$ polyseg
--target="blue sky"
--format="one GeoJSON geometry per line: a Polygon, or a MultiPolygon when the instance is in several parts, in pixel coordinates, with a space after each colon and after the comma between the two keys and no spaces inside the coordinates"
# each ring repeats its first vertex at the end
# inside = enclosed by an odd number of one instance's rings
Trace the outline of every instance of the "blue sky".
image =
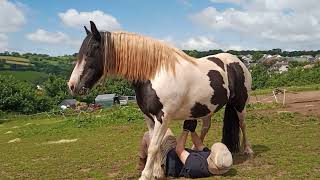
{"type": "Polygon", "coordinates": [[[218,49],[234,49],[238,50],[245,49],[265,49],[280,48],[288,50],[319,49],[320,25],[319,3],[315,0],[304,2],[297,0],[177,0],[152,1],[148,0],[95,0],[87,1],[81,0],[75,1],[57,0],[53,1],[33,0],[24,0],[18,1],[0,0],[0,51],[13,51],[43,53],[55,55],[71,54],[77,52],[85,33],[82,27],[91,20],[95,21],[99,29],[113,31],[117,30],[141,33],[167,42],[181,49],[195,49],[199,50],[218,49]]]}

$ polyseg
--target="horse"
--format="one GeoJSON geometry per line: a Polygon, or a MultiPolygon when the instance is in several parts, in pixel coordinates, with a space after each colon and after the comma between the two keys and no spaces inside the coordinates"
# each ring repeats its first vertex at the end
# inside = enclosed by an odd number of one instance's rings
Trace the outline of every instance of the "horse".
{"type": "Polygon", "coordinates": [[[81,95],[85,94],[99,81],[110,76],[115,76],[123,78],[131,82],[135,91],[138,106],[145,115],[148,128],[151,135],[152,135],[148,151],[147,161],[144,169],[142,172],[140,179],[150,179],[159,177],[157,173],[160,172],[160,165],[154,163],[161,142],[167,130],[171,120],[195,119],[210,116],[225,106],[223,125],[222,142],[228,147],[231,152],[236,153],[240,151],[240,128],[243,136],[242,141],[243,152],[247,154],[253,153],[247,137],[245,119],[246,110],[245,107],[249,99],[248,95],[251,89],[251,74],[244,64],[235,56],[228,53],[222,53],[197,59],[189,56],[182,51],[156,39],[138,34],[126,32],[100,32],[97,28],[94,22],[90,21],[91,31],[84,27],[87,35],[83,41],[77,56],[77,61],[69,80],[68,84],[71,95],[81,95]]]}

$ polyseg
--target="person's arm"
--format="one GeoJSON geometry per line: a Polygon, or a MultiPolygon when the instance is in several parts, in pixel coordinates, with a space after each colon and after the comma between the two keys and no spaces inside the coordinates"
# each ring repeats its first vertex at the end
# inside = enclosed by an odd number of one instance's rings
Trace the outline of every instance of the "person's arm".
{"type": "Polygon", "coordinates": [[[184,130],[183,130],[182,134],[180,136],[177,141],[176,152],[179,158],[184,165],[186,161],[186,160],[189,155],[189,151],[188,153],[185,149],[185,145],[188,135],[188,131],[184,130]]]}
{"type": "Polygon", "coordinates": [[[191,138],[194,145],[197,150],[202,151],[205,147],[205,146],[202,142],[202,141],[199,136],[198,136],[196,132],[191,132],[191,138]]]}

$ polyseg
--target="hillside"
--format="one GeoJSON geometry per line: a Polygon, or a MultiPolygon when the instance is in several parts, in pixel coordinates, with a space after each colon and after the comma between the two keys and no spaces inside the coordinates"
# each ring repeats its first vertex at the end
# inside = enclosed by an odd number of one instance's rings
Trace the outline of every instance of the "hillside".
{"type": "Polygon", "coordinates": [[[72,68],[72,63],[75,59],[74,56],[70,56],[68,55],[64,56],[52,57],[48,55],[42,54],[34,54],[30,53],[20,54],[16,52],[10,52],[12,53],[6,52],[8,53],[0,53],[0,72],[5,71],[29,71],[25,73],[20,72],[16,75],[18,79],[25,80],[34,80],[36,75],[40,74],[30,73],[31,72],[39,72],[43,73],[41,77],[45,74],[52,74],[62,76],[68,76],[72,68]],[[23,77],[23,73],[27,75],[26,77],[23,77]]]}

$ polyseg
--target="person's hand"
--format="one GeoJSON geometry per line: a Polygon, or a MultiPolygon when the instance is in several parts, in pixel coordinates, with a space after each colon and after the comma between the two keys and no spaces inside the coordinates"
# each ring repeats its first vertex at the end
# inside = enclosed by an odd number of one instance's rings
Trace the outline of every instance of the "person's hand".
{"type": "Polygon", "coordinates": [[[187,131],[194,132],[195,132],[195,131],[197,124],[197,120],[185,120],[184,122],[183,129],[187,131]]]}

